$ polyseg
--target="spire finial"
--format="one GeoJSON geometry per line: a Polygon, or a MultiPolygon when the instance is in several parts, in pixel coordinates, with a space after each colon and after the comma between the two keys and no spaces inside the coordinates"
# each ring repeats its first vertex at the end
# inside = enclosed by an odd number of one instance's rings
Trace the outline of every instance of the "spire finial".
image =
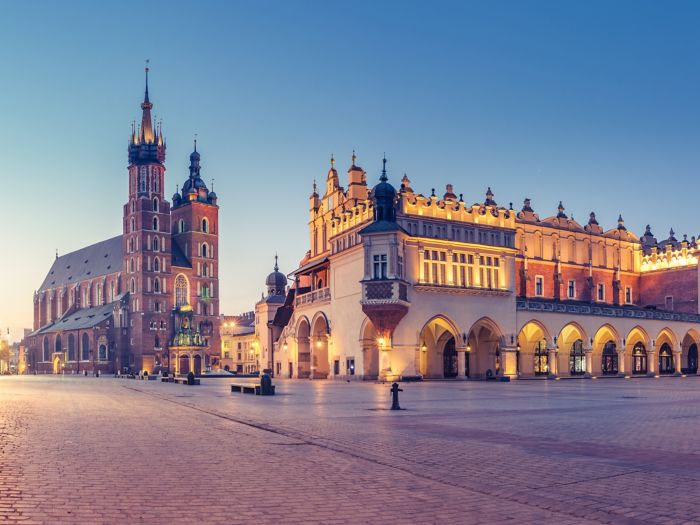
{"type": "Polygon", "coordinates": [[[352,164],[354,167],[356,159],[357,158],[356,155],[355,149],[353,149],[352,152],[352,164]]]}
{"type": "Polygon", "coordinates": [[[277,253],[275,255],[275,259],[274,270],[276,273],[279,269],[278,264],[278,257],[277,253]]]}
{"type": "Polygon", "coordinates": [[[314,195],[317,194],[317,186],[316,179],[314,179],[313,182],[313,193],[314,195]]]}
{"type": "Polygon", "coordinates": [[[335,162],[333,153],[331,153],[330,161],[331,165],[332,170],[334,167],[335,162]]]}
{"type": "Polygon", "coordinates": [[[211,189],[212,193],[214,190],[214,186],[215,178],[212,178],[212,191],[211,189]]]}
{"type": "Polygon", "coordinates": [[[194,152],[197,152],[197,141],[198,135],[196,132],[194,135],[194,152]]]}
{"type": "Polygon", "coordinates": [[[383,165],[382,174],[379,181],[383,182],[387,182],[388,178],[386,174],[386,165],[387,161],[385,153],[384,152],[382,163],[383,161],[383,165]]]}
{"type": "Polygon", "coordinates": [[[145,64],[145,102],[148,102],[149,95],[148,92],[148,78],[150,59],[146,59],[145,64]]]}

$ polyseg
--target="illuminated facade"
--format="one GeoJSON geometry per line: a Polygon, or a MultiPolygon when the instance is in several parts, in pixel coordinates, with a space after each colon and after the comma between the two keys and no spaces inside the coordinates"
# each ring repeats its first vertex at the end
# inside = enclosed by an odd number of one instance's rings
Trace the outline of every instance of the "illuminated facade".
{"type": "Polygon", "coordinates": [[[695,239],[679,241],[672,235],[658,243],[648,227],[641,239],[627,229],[621,216],[615,228],[603,230],[593,212],[584,226],[567,215],[561,202],[555,215],[541,219],[527,198],[520,211],[498,205],[489,187],[483,202],[468,204],[447,185],[443,196],[417,194],[405,175],[398,191],[388,181],[385,163],[379,183],[370,191],[354,153],[344,189],[332,160],[321,195],[314,184],[309,207],[309,250],[293,274],[294,282],[272,332],[260,343],[274,349],[275,372],[283,377],[391,379],[419,375],[427,378],[550,377],[560,376],[641,375],[696,373],[700,325],[698,306],[698,259],[700,248],[695,239]]]}
{"type": "Polygon", "coordinates": [[[140,125],[132,127],[128,148],[128,199],[123,207],[122,234],[56,258],[39,290],[34,294],[34,327],[24,342],[28,350],[27,371],[45,373],[96,371],[110,372],[124,368],[152,373],[164,370],[198,373],[209,366],[217,366],[219,356],[218,303],[218,207],[216,194],[208,189],[200,174],[200,155],[195,146],[190,158],[189,175],[170,203],[165,198],[165,168],[166,144],[161,128],[152,121],[147,78],[140,125]]]}
{"type": "Polygon", "coordinates": [[[237,316],[222,316],[220,322],[221,344],[221,356],[220,367],[225,370],[240,373],[252,373],[260,370],[260,357],[258,341],[256,336],[254,311],[250,311],[237,316]]]}

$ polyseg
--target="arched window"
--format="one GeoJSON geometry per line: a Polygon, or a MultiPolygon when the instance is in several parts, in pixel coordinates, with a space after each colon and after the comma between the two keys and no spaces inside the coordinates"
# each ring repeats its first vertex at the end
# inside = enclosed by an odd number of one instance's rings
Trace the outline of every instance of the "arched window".
{"type": "Polygon", "coordinates": [[[139,191],[142,192],[146,192],[146,174],[147,176],[146,167],[142,166],[140,170],[139,177],[139,191]]]}
{"type": "Polygon", "coordinates": [[[209,224],[207,219],[203,217],[202,222],[202,232],[207,233],[209,232],[209,224]]]}
{"type": "Polygon", "coordinates": [[[158,335],[155,336],[154,344],[154,348],[159,349],[160,349],[160,340],[158,335]]]}
{"type": "Polygon", "coordinates": [[[49,341],[47,336],[45,336],[43,340],[43,350],[42,361],[47,362],[50,360],[49,351],[49,341]]]}
{"type": "Polygon", "coordinates": [[[154,270],[155,272],[159,272],[160,270],[160,262],[158,257],[157,256],[154,260],[154,270]]]}
{"type": "Polygon", "coordinates": [[[61,353],[62,351],[62,343],[61,336],[59,335],[57,335],[55,341],[55,350],[54,348],[55,353],[61,353]]]}
{"type": "Polygon", "coordinates": [[[572,345],[570,353],[570,375],[581,375],[585,373],[585,356],[583,348],[583,341],[578,338],[572,345]]]}
{"type": "Polygon", "coordinates": [[[637,342],[633,347],[632,356],[632,374],[647,374],[647,355],[645,347],[641,342],[637,342]]]}
{"type": "Polygon", "coordinates": [[[201,247],[201,253],[203,258],[207,258],[208,256],[208,245],[205,243],[203,243],[201,247]]]}
{"type": "Polygon", "coordinates": [[[153,229],[154,231],[158,231],[159,228],[157,227],[159,226],[158,222],[158,218],[156,217],[154,217],[153,220],[153,229]]]}
{"type": "Polygon", "coordinates": [[[534,350],[534,369],[535,375],[546,375],[549,373],[547,343],[545,339],[542,339],[536,343],[534,350]]]}
{"type": "Polygon", "coordinates": [[[75,361],[76,359],[75,346],[75,338],[73,334],[69,334],[68,336],[67,343],[67,354],[68,352],[67,360],[70,361],[75,361]]]}
{"type": "Polygon", "coordinates": [[[154,282],[154,292],[156,293],[160,293],[160,281],[157,277],[154,282]]]}
{"type": "Polygon", "coordinates": [[[206,277],[207,275],[208,277],[208,264],[206,263],[205,262],[202,268],[202,275],[206,277]]]}
{"type": "Polygon", "coordinates": [[[90,348],[89,345],[89,337],[87,333],[82,334],[81,355],[81,360],[86,361],[90,360],[89,359],[90,348]]]}
{"type": "Polygon", "coordinates": [[[98,360],[101,361],[106,361],[107,359],[107,348],[105,344],[100,344],[98,350],[98,360]]]}
{"type": "Polygon", "coordinates": [[[674,373],[672,350],[668,343],[664,343],[661,347],[659,353],[659,374],[670,374],[674,373]]]}
{"type": "Polygon", "coordinates": [[[130,232],[134,232],[135,230],[135,219],[133,216],[130,220],[130,232]]]}
{"type": "Polygon", "coordinates": [[[131,258],[129,262],[129,269],[130,273],[133,273],[135,270],[135,263],[133,258],[131,258]]]}
{"type": "Polygon", "coordinates": [[[616,349],[616,344],[612,341],[608,341],[605,345],[602,354],[602,359],[601,368],[603,375],[616,375],[618,372],[618,355],[616,349]]]}
{"type": "Polygon", "coordinates": [[[180,233],[184,233],[185,231],[185,221],[182,219],[181,218],[178,222],[178,232],[180,233]]]}
{"type": "Polygon", "coordinates": [[[183,306],[189,304],[188,297],[189,299],[189,284],[187,278],[183,274],[179,274],[176,278],[174,283],[175,293],[175,306],[178,307],[183,306]]]}
{"type": "Polygon", "coordinates": [[[131,213],[134,213],[135,211],[135,203],[132,199],[130,209],[131,213]]]}
{"type": "Polygon", "coordinates": [[[153,251],[159,251],[160,249],[160,242],[158,237],[155,237],[153,240],[153,251]]]}
{"type": "Polygon", "coordinates": [[[130,282],[130,291],[131,293],[135,293],[136,291],[135,279],[133,277],[130,282]]]}

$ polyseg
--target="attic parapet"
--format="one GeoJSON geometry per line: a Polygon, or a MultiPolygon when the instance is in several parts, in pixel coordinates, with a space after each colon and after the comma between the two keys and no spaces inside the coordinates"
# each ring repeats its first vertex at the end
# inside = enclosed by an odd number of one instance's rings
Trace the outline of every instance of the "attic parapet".
{"type": "Polygon", "coordinates": [[[421,194],[405,194],[401,200],[400,215],[421,217],[465,223],[486,225],[490,226],[515,229],[515,212],[506,208],[476,203],[468,206],[463,200],[439,199],[434,195],[426,197],[421,194]]]}

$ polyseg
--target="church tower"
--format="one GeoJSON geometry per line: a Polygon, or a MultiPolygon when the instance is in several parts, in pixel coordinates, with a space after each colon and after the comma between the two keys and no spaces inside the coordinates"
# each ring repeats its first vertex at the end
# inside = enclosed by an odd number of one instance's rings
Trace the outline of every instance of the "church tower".
{"type": "Polygon", "coordinates": [[[219,315],[219,278],[218,213],[217,196],[213,189],[210,191],[201,176],[200,154],[197,150],[197,142],[195,138],[193,151],[190,156],[189,174],[180,191],[174,194],[172,212],[173,267],[172,274],[174,278],[175,304],[173,305],[174,321],[177,327],[181,315],[192,315],[192,325],[199,333],[206,347],[204,366],[216,365],[220,354],[219,315]]]}
{"type": "Polygon", "coordinates": [[[133,124],[128,147],[128,167],[129,181],[128,202],[124,205],[123,218],[123,229],[124,255],[122,279],[123,289],[130,294],[130,314],[128,348],[124,349],[120,358],[122,365],[138,370],[146,370],[151,373],[161,367],[167,368],[167,344],[171,327],[170,319],[171,301],[171,231],[169,203],[164,199],[164,186],[166,145],[160,127],[154,124],[151,114],[152,104],[149,99],[147,66],[144,100],[141,105],[142,113],[140,125],[133,124]]]}

